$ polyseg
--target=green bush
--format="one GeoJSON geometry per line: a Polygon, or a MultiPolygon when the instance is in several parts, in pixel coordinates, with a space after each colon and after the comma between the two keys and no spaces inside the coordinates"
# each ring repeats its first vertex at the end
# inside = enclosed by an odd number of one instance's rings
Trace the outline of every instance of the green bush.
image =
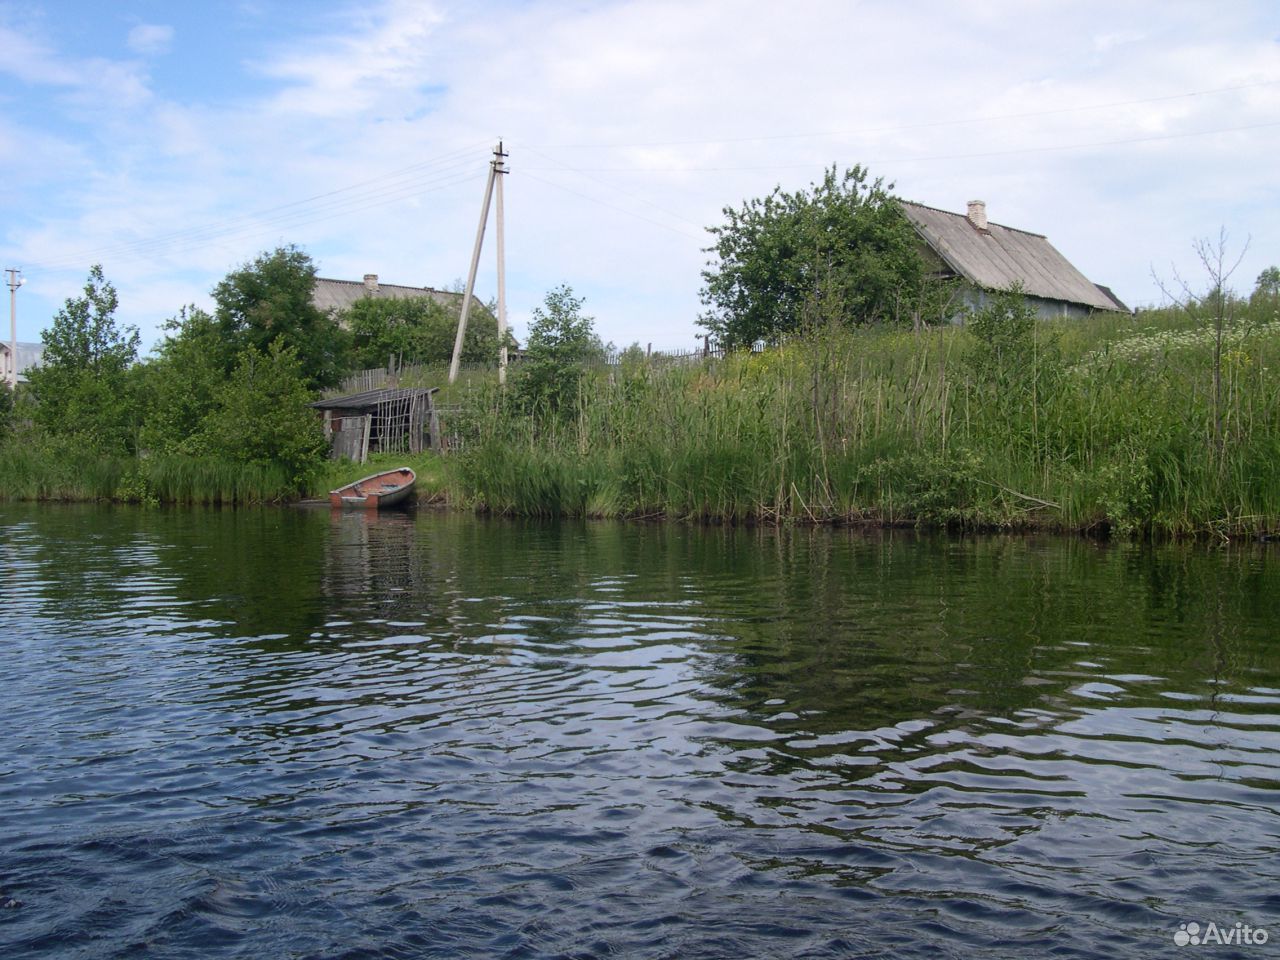
{"type": "Polygon", "coordinates": [[[582,313],[583,298],[574,297],[571,287],[563,285],[547,293],[543,305],[534,309],[524,358],[513,380],[513,394],[519,407],[529,414],[553,416],[565,414],[577,400],[591,361],[602,357],[604,348],[594,331],[594,319],[582,313]]]}
{"type": "Polygon", "coordinates": [[[203,422],[201,434],[209,456],[229,462],[280,468],[293,490],[303,490],[324,459],[327,448],[322,428],[314,410],[307,405],[310,399],[295,350],[277,341],[272,343],[265,354],[250,349],[244,352],[230,378],[215,396],[215,409],[203,422]]]}

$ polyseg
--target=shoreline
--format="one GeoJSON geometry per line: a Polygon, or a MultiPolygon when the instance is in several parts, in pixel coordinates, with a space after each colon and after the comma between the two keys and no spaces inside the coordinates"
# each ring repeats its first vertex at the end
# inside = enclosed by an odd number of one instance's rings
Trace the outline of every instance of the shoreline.
{"type": "Polygon", "coordinates": [[[435,492],[414,498],[403,507],[386,511],[334,510],[325,498],[312,497],[256,501],[183,502],[174,500],[147,502],[118,498],[36,497],[0,497],[0,503],[29,503],[79,505],[127,506],[155,509],[217,508],[221,509],[272,508],[324,509],[353,515],[386,516],[427,510],[514,520],[565,520],[635,524],[675,524],[706,529],[723,528],[748,529],[768,528],[895,530],[947,535],[958,538],[974,535],[1047,536],[1088,540],[1095,542],[1190,542],[1224,544],[1262,543],[1280,545],[1280,519],[1260,530],[1228,525],[1231,520],[1207,524],[1196,530],[1174,532],[1150,528],[1119,530],[1103,519],[1084,526],[1023,520],[976,520],[965,522],[942,522],[930,519],[886,518],[872,515],[829,517],[776,515],[767,517],[675,516],[661,511],[635,514],[595,515],[588,513],[520,513],[452,502],[445,493],[435,492]]]}

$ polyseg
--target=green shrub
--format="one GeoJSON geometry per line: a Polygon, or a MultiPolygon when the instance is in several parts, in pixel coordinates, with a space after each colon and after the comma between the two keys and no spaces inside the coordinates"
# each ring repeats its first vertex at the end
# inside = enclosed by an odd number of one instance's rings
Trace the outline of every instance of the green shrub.
{"type": "Polygon", "coordinates": [[[327,448],[321,425],[314,411],[307,405],[310,399],[294,349],[275,341],[264,355],[250,349],[244,352],[230,378],[215,396],[216,409],[203,421],[201,433],[210,456],[230,462],[280,468],[292,490],[303,490],[324,459],[327,448]]]}

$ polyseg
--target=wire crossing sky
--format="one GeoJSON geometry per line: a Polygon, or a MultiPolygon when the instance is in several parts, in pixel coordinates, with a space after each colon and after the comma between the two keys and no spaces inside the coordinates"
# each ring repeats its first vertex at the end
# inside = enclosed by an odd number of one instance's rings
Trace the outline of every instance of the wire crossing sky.
{"type": "MultiPolygon", "coordinates": [[[[23,268],[28,281],[18,294],[20,340],[36,340],[64,299],[78,292],[97,261],[120,292],[119,317],[154,343],[161,324],[186,304],[208,305],[210,289],[231,269],[280,244],[295,243],[313,255],[322,276],[448,288],[465,275],[492,146],[502,138],[510,155],[506,186],[508,293],[516,335],[548,289],[567,282],[582,296],[606,341],[686,348],[694,342],[708,228],[749,197],[807,186],[829,166],[866,165],[905,198],[956,211],[981,198],[994,222],[1042,233],[1091,278],[1133,305],[1159,302],[1158,277],[1198,278],[1192,242],[1225,228],[1234,249],[1249,248],[1233,282],[1246,293],[1263,267],[1280,262],[1280,22],[1273,3],[1024,3],[752,2],[438,3],[404,0],[166,4],[157,0],[0,2],[0,157],[3,163],[3,265],[23,268]]],[[[487,300],[495,287],[492,248],[486,249],[477,291],[487,300]]]]}

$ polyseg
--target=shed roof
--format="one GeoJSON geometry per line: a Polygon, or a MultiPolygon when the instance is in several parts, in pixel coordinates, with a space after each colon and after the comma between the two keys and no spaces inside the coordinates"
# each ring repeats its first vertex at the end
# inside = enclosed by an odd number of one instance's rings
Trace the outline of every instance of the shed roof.
{"type": "Polygon", "coordinates": [[[374,278],[371,283],[316,277],[311,300],[315,306],[324,311],[342,311],[348,309],[357,301],[368,298],[379,299],[405,299],[427,297],[445,306],[454,306],[461,302],[463,294],[439,290],[428,287],[419,287],[380,283],[374,278]]]}
{"type": "Polygon", "coordinates": [[[328,398],[312,402],[308,405],[317,409],[357,409],[372,408],[378,404],[435,394],[439,388],[432,388],[382,388],[338,397],[328,398]]]}
{"type": "Polygon", "coordinates": [[[1041,235],[993,223],[984,230],[979,229],[966,216],[902,200],[902,209],[921,237],[956,273],[980,287],[989,290],[1009,290],[1019,283],[1024,293],[1038,297],[1085,305],[1100,310],[1124,310],[1123,305],[1090,281],[1041,235]]]}

